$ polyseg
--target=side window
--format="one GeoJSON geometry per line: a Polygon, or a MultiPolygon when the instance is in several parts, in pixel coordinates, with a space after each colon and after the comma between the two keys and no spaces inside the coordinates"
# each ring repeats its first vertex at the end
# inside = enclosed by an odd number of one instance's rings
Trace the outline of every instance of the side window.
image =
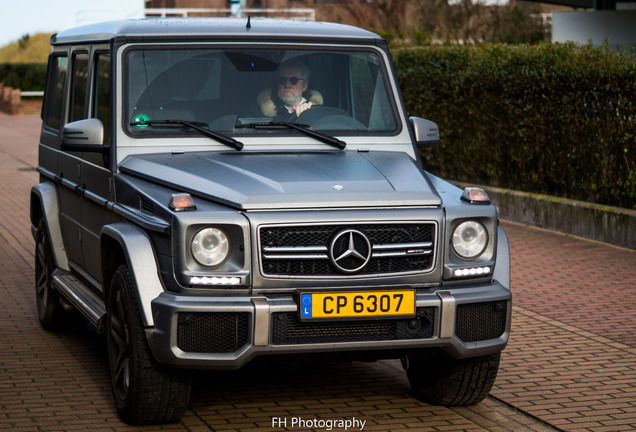
{"type": "Polygon", "coordinates": [[[351,56],[350,65],[354,106],[355,108],[354,115],[356,119],[368,127],[369,130],[384,131],[391,131],[397,129],[397,124],[394,115],[395,110],[392,107],[389,98],[383,75],[376,55],[366,54],[351,56]]]}
{"type": "Polygon", "coordinates": [[[72,71],[71,94],[70,122],[86,118],[85,115],[85,106],[87,94],[88,74],[88,69],[89,57],[87,53],[75,53],[72,58],[72,71]]]}
{"type": "Polygon", "coordinates": [[[68,67],[68,58],[65,53],[62,54],[52,54],[49,63],[49,75],[47,81],[45,100],[43,112],[43,121],[46,128],[54,130],[60,130],[63,120],[63,113],[64,93],[68,67]]]}
{"type": "Polygon", "coordinates": [[[111,117],[110,98],[111,94],[110,77],[110,53],[96,53],[95,62],[95,83],[94,96],[93,117],[102,121],[104,128],[104,144],[110,144],[110,127],[111,117]]]}
{"type": "Polygon", "coordinates": [[[354,114],[355,118],[363,124],[368,125],[373,100],[375,85],[375,80],[365,56],[360,55],[358,56],[352,56],[350,60],[350,69],[352,78],[353,106],[355,107],[354,114]]]}

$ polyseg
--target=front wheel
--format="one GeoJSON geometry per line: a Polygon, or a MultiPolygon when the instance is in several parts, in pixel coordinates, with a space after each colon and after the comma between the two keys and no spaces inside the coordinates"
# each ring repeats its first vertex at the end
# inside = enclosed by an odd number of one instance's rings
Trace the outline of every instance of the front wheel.
{"type": "Polygon", "coordinates": [[[452,358],[442,353],[431,355],[413,353],[406,356],[403,362],[412,390],[416,397],[428,403],[447,406],[458,406],[473,405],[482,401],[489,393],[496,379],[500,360],[500,353],[478,357],[463,359],[452,358]]]}
{"type": "Polygon", "coordinates": [[[143,425],[178,422],[188,407],[190,391],[190,378],[188,374],[158,365],[151,352],[145,334],[138,301],[130,271],[125,265],[120,265],[113,276],[108,296],[106,329],[111,383],[115,406],[122,420],[134,425],[143,425]]]}
{"type": "Polygon", "coordinates": [[[36,234],[35,261],[35,291],[38,316],[41,326],[46,330],[52,331],[59,330],[62,325],[64,316],[64,311],[60,302],[60,294],[52,287],[52,274],[55,268],[55,264],[49,238],[45,220],[42,218],[39,222],[36,234]]]}

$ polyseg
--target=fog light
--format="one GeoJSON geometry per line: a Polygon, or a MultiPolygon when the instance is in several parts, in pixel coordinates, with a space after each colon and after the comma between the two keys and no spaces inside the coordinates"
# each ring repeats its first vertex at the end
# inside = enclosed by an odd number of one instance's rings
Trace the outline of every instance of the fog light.
{"type": "Polygon", "coordinates": [[[415,318],[410,320],[407,322],[408,329],[414,331],[418,330],[421,327],[421,323],[419,319],[415,318]]]}

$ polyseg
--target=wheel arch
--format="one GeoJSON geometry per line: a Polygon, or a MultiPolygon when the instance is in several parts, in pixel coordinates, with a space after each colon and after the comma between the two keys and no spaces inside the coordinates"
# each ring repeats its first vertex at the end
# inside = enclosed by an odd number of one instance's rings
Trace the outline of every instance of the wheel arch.
{"type": "Polygon", "coordinates": [[[66,271],[70,271],[68,260],[61,231],[60,220],[60,210],[58,196],[56,187],[53,183],[47,182],[42,182],[32,187],[30,197],[30,211],[31,231],[35,241],[37,229],[40,219],[44,219],[46,226],[56,267],[66,271]]]}
{"type": "Polygon", "coordinates": [[[153,245],[147,233],[141,228],[128,222],[118,222],[103,227],[101,233],[101,257],[104,298],[108,298],[111,278],[119,265],[124,263],[129,268],[132,275],[139,301],[143,323],[147,327],[154,326],[151,303],[156,297],[164,291],[164,287],[161,281],[153,245]]]}

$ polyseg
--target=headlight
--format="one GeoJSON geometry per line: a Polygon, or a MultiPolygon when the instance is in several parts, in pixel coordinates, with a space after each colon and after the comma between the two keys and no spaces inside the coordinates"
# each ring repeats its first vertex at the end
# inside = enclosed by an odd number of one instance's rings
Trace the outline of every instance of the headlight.
{"type": "Polygon", "coordinates": [[[476,258],[482,254],[486,248],[488,241],[488,235],[486,229],[481,223],[474,221],[465,221],[458,225],[453,232],[452,237],[452,246],[454,251],[460,258],[467,259],[472,259],[476,258]]]}
{"type": "Polygon", "coordinates": [[[193,256],[198,263],[204,266],[211,267],[217,266],[223,263],[228,257],[230,250],[230,243],[228,237],[222,230],[215,228],[206,228],[199,231],[193,238],[191,244],[191,251],[193,256]]]}

